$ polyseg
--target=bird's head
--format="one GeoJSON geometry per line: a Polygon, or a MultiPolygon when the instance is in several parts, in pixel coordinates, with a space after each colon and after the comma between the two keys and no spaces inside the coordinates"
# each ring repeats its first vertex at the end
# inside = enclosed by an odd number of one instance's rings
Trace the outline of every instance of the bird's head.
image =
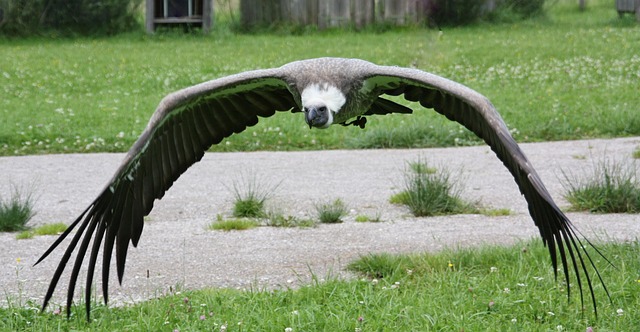
{"type": "Polygon", "coordinates": [[[332,85],[326,84],[311,84],[304,89],[301,94],[302,110],[305,115],[305,120],[309,127],[314,127],[322,129],[327,128],[333,123],[335,114],[338,113],[346,101],[346,97],[339,89],[332,85]]]}

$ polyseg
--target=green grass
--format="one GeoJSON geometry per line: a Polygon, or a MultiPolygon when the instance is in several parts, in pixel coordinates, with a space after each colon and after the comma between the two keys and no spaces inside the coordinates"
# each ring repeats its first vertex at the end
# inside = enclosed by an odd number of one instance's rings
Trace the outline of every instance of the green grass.
{"type": "Polygon", "coordinates": [[[273,227],[300,227],[304,228],[316,226],[316,222],[310,219],[300,218],[294,216],[286,215],[278,211],[273,210],[267,212],[265,225],[273,227]]]}
{"type": "Polygon", "coordinates": [[[632,158],[636,159],[640,159],[640,146],[636,148],[632,153],[632,158]]]}
{"type": "Polygon", "coordinates": [[[63,223],[52,223],[50,224],[45,224],[35,228],[36,229],[31,229],[25,230],[21,232],[16,235],[16,239],[29,239],[35,236],[52,235],[56,235],[60,234],[66,230],[68,226],[63,223]]]}
{"type": "Polygon", "coordinates": [[[0,197],[0,232],[8,232],[23,231],[29,228],[27,224],[35,214],[33,207],[33,197],[29,194],[23,194],[16,188],[14,188],[10,198],[7,199],[0,197]]]}
{"type": "MultiPolygon", "coordinates": [[[[126,151],[142,131],[161,98],[169,92],[204,81],[252,69],[278,66],[293,60],[324,56],[356,57],[387,65],[412,66],[456,80],[477,90],[493,101],[518,141],[535,141],[640,135],[640,120],[636,105],[640,105],[640,41],[640,26],[631,19],[619,19],[610,0],[590,1],[587,11],[577,12],[575,1],[561,0],[552,5],[547,17],[509,24],[480,24],[469,27],[444,29],[441,38],[436,30],[417,29],[395,29],[384,33],[327,31],[298,35],[277,35],[267,34],[237,35],[220,26],[210,35],[172,33],[149,36],[137,33],[108,38],[61,39],[45,38],[2,40],[0,74],[0,155],[111,151],[126,151]]],[[[370,118],[366,129],[337,127],[326,130],[309,130],[300,114],[278,114],[212,148],[216,151],[288,150],[375,147],[416,147],[479,144],[472,134],[434,112],[403,101],[415,109],[414,115],[389,115],[370,118]]]]}
{"type": "Polygon", "coordinates": [[[246,230],[254,228],[259,226],[261,224],[257,220],[251,219],[237,218],[227,219],[223,219],[220,217],[215,221],[208,225],[209,230],[220,230],[224,231],[241,230],[246,230]]]}
{"type": "Polygon", "coordinates": [[[585,331],[590,326],[595,331],[635,331],[640,320],[638,283],[640,262],[637,258],[638,242],[601,244],[601,249],[614,260],[615,268],[610,268],[601,260],[597,262],[612,296],[612,302],[608,301],[602,287],[596,285],[595,290],[598,300],[598,319],[594,316],[589,303],[581,310],[579,297],[574,292],[571,302],[567,302],[565,284],[554,281],[547,251],[538,240],[505,247],[487,246],[445,251],[435,254],[418,254],[407,256],[378,255],[366,256],[351,264],[352,269],[363,276],[359,279],[341,280],[331,277],[320,283],[318,275],[310,283],[310,287],[268,290],[254,288],[249,290],[211,289],[170,294],[134,305],[107,307],[97,304],[92,311],[92,323],[86,323],[82,302],[72,309],[71,320],[53,312],[39,313],[39,303],[28,302],[24,307],[14,306],[0,308],[0,330],[15,331],[87,330],[98,331],[131,330],[166,331],[220,331],[222,325],[227,325],[227,331],[283,331],[287,328],[297,331],[378,331],[572,331],[585,331]]]}
{"type": "Polygon", "coordinates": [[[355,221],[358,222],[382,222],[381,216],[380,213],[378,213],[374,216],[362,215],[358,215],[355,217],[355,221]]]}
{"type": "Polygon", "coordinates": [[[490,208],[480,208],[479,211],[480,214],[487,216],[495,217],[496,216],[508,216],[512,214],[511,210],[507,208],[500,208],[496,209],[490,208]]]}
{"type": "Polygon", "coordinates": [[[265,217],[265,202],[277,189],[278,185],[273,185],[261,183],[258,179],[255,173],[241,175],[241,179],[233,182],[232,190],[235,198],[233,205],[233,216],[240,218],[260,218],[265,217]]]}
{"type": "Polygon", "coordinates": [[[314,206],[316,210],[318,219],[321,223],[343,223],[342,217],[343,219],[348,213],[348,209],[345,203],[341,199],[337,199],[332,202],[328,203],[319,203],[314,206]]]}
{"type": "Polygon", "coordinates": [[[428,216],[452,214],[479,213],[480,211],[475,205],[464,201],[460,197],[460,187],[458,182],[453,182],[450,171],[443,169],[435,169],[422,160],[415,162],[410,162],[405,170],[403,191],[393,195],[390,199],[390,203],[406,205],[414,216],[428,216]]]}
{"type": "Polygon", "coordinates": [[[571,205],[571,209],[577,211],[588,211],[596,213],[640,213],[640,174],[637,163],[633,161],[615,161],[606,159],[593,164],[592,173],[582,178],[564,172],[563,185],[566,191],[565,198],[571,205]]]}

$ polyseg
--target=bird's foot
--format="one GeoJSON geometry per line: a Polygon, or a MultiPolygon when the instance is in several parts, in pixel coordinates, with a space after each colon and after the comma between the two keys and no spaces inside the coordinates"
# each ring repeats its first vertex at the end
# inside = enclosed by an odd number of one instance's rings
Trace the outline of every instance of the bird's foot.
{"type": "Polygon", "coordinates": [[[357,116],[356,119],[350,122],[348,122],[342,123],[343,126],[347,126],[352,125],[360,127],[362,129],[364,129],[366,124],[367,120],[366,118],[361,116],[357,116]]]}

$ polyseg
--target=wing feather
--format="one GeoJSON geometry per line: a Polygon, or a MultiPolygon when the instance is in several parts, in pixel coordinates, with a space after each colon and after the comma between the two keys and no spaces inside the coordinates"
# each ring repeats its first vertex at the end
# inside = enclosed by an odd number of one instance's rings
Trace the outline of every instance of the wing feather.
{"type": "Polygon", "coordinates": [[[144,216],[150,212],[156,199],[162,198],[164,194],[185,170],[200,159],[212,144],[218,144],[222,139],[256,124],[259,116],[271,116],[277,111],[286,111],[299,106],[289,90],[288,83],[279,69],[269,69],[243,73],[207,82],[175,92],[162,100],[143,133],[130,150],[114,176],[96,199],[45,252],[36,264],[46,258],[70,233],[78,225],[78,230],[69,243],[53,275],[43,303],[43,311],[51,299],[64,270],[74,251],[76,256],[71,273],[67,293],[67,313],[69,314],[76,285],[86,253],[92,240],[85,290],[86,312],[88,319],[90,311],[90,295],[99,249],[103,243],[102,268],[102,290],[105,304],[108,300],[108,283],[111,261],[115,251],[118,282],[122,283],[129,244],[137,245],[144,226],[144,216]]]}
{"type": "MultiPolygon", "coordinates": [[[[496,154],[513,176],[521,192],[526,199],[531,216],[541,235],[543,242],[548,248],[555,275],[557,279],[558,256],[566,280],[568,296],[570,297],[570,270],[573,270],[580,293],[581,303],[584,304],[582,285],[585,281],[589,288],[595,312],[597,312],[593,283],[589,275],[588,265],[594,269],[603,287],[604,283],[591,257],[583,246],[576,228],[555,203],[527,158],[510,134],[506,125],[492,104],[482,95],[458,83],[422,71],[404,68],[375,66],[373,75],[366,80],[375,84],[375,93],[394,95],[404,94],[405,99],[419,102],[423,107],[432,108],[449,119],[460,123],[486,142],[496,154]],[[584,280],[580,277],[584,273],[584,280]]],[[[605,292],[609,295],[605,285],[605,292]]]]}

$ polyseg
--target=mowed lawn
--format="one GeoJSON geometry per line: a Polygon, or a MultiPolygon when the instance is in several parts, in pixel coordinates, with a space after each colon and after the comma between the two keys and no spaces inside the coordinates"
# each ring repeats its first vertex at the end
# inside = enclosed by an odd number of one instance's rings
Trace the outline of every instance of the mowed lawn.
{"type": "MultiPolygon", "coordinates": [[[[518,142],[640,135],[640,27],[630,17],[620,20],[609,0],[590,3],[586,12],[580,12],[572,1],[561,1],[552,6],[546,18],[512,24],[480,25],[462,28],[446,28],[442,31],[412,28],[381,33],[328,31],[295,36],[274,34],[238,35],[221,26],[209,36],[174,33],[148,36],[138,33],[110,38],[0,40],[0,117],[0,155],[71,152],[126,151],[141,132],[161,98],[169,92],[208,80],[248,70],[277,66],[299,59],[328,56],[361,58],[380,64],[415,67],[459,81],[489,97],[501,113],[518,142]]],[[[215,147],[217,151],[318,149],[468,145],[479,143],[471,133],[430,110],[425,110],[415,104],[415,114],[371,117],[366,129],[334,127],[329,130],[308,130],[300,114],[280,113],[215,147]]]]}

